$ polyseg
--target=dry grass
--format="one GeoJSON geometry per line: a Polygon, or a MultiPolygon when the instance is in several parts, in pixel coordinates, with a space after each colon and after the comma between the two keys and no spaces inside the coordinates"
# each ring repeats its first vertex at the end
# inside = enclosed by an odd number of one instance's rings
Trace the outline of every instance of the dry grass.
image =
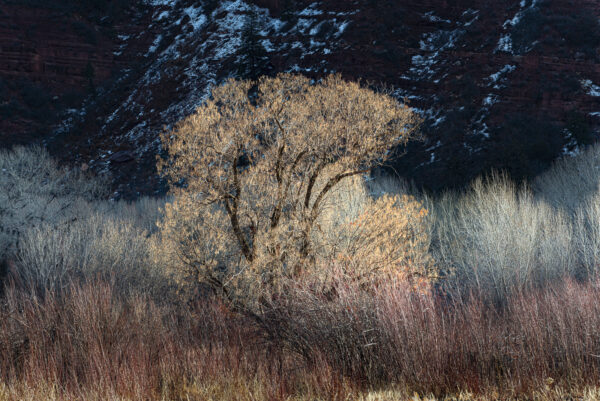
{"type": "MultiPolygon", "coordinates": [[[[600,389],[593,387],[579,390],[559,388],[545,389],[526,397],[503,395],[492,392],[486,395],[479,395],[468,392],[459,392],[455,395],[440,397],[432,395],[421,395],[403,390],[381,390],[362,392],[349,389],[344,393],[343,397],[325,397],[309,394],[286,397],[285,401],[317,401],[340,400],[367,401],[496,401],[500,400],[507,401],[561,401],[574,399],[581,401],[600,401],[600,389]]],[[[156,401],[173,401],[177,400],[196,401],[219,401],[223,400],[252,401],[273,400],[269,398],[260,384],[252,380],[240,380],[223,378],[217,382],[205,385],[199,384],[188,385],[182,393],[182,398],[157,398],[156,401]]],[[[75,395],[66,393],[49,384],[33,387],[23,385],[15,386],[10,388],[0,384],[0,401],[37,401],[41,400],[58,401],[138,401],[138,398],[123,397],[108,393],[91,391],[75,395]]]]}

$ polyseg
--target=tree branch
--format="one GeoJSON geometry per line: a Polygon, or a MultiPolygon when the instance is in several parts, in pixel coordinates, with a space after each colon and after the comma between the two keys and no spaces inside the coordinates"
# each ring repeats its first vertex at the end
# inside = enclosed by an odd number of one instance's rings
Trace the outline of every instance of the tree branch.
{"type": "Polygon", "coordinates": [[[304,229],[303,237],[303,241],[301,249],[301,253],[303,257],[307,257],[310,252],[310,245],[309,238],[313,225],[317,218],[320,205],[326,194],[337,184],[343,179],[352,176],[365,173],[371,170],[369,169],[358,170],[339,174],[329,180],[317,197],[311,209],[309,218],[307,220],[307,225],[304,229]]]}
{"type": "Polygon", "coordinates": [[[243,254],[247,261],[251,263],[253,261],[254,257],[253,253],[240,227],[238,213],[238,203],[241,190],[239,182],[238,170],[237,166],[238,164],[239,156],[235,156],[232,167],[233,169],[233,175],[235,195],[225,200],[225,208],[230,218],[233,231],[238,241],[243,254]]]}
{"type": "MultiPolygon", "coordinates": [[[[274,228],[278,225],[280,218],[283,205],[283,195],[282,191],[283,185],[281,170],[282,166],[282,160],[285,148],[285,141],[282,146],[279,148],[278,155],[275,167],[275,172],[278,185],[277,194],[277,203],[275,207],[271,216],[271,228],[274,228]]],[[[281,127],[278,122],[281,130],[281,127]]]]}
{"type": "Polygon", "coordinates": [[[328,182],[318,195],[317,198],[313,204],[311,211],[311,221],[314,221],[316,218],[320,204],[327,193],[337,184],[343,179],[352,176],[369,172],[371,168],[359,170],[339,174],[329,180],[328,182]]]}
{"type": "Polygon", "coordinates": [[[312,191],[318,177],[318,176],[326,164],[325,161],[322,160],[318,166],[316,168],[309,180],[308,186],[307,187],[307,191],[305,195],[304,206],[307,210],[309,207],[310,203],[310,199],[312,195],[312,191]]]}

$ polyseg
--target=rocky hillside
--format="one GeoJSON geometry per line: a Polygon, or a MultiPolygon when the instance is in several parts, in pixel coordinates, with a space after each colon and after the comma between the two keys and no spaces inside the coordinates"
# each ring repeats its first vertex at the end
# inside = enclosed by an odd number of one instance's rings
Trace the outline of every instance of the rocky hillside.
{"type": "Polygon", "coordinates": [[[517,178],[537,174],[558,157],[576,152],[600,134],[600,3],[594,0],[405,0],[332,0],[324,1],[280,0],[232,1],[149,0],[99,7],[64,6],[67,0],[55,0],[61,6],[35,5],[28,1],[0,1],[0,139],[3,145],[40,139],[62,158],[113,174],[116,196],[130,196],[164,190],[155,176],[154,162],[160,151],[159,134],[200,105],[214,85],[230,77],[244,77],[290,71],[317,77],[336,71],[351,79],[359,79],[408,101],[425,117],[424,139],[410,144],[393,169],[432,190],[461,185],[484,171],[494,168],[508,169],[517,178]]]}

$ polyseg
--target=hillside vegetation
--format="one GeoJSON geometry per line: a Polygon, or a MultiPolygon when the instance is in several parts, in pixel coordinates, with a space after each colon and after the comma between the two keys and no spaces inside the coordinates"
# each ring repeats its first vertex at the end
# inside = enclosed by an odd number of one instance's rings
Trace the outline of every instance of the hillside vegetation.
{"type": "Polygon", "coordinates": [[[467,191],[430,196],[393,177],[380,175],[373,169],[389,161],[389,148],[417,135],[420,119],[394,99],[333,75],[317,84],[299,76],[282,75],[253,82],[233,80],[214,90],[211,99],[162,138],[167,151],[158,166],[171,182],[171,193],[166,198],[142,198],[132,203],[108,200],[105,182],[79,169],[59,166],[39,147],[0,151],[0,250],[2,290],[0,294],[0,400],[385,400],[600,399],[600,279],[598,269],[600,258],[600,146],[592,146],[575,157],[564,160],[528,184],[514,184],[502,172],[475,180],[467,191]]]}

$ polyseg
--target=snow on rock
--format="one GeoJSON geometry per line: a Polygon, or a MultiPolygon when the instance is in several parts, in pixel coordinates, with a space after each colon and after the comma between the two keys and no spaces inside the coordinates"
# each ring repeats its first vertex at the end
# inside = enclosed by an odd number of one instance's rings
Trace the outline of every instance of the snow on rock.
{"type": "Polygon", "coordinates": [[[467,27],[473,24],[473,23],[479,19],[479,10],[475,10],[469,8],[462,13],[461,17],[464,18],[471,18],[463,24],[466,28],[467,27]]]}
{"type": "Polygon", "coordinates": [[[416,55],[412,57],[412,61],[413,67],[410,68],[410,72],[415,75],[422,78],[430,79],[435,75],[436,71],[433,67],[437,64],[438,60],[439,53],[437,52],[428,56],[416,55]]]}
{"type": "Polygon", "coordinates": [[[315,25],[310,29],[309,34],[309,35],[313,36],[316,35],[325,23],[325,21],[321,21],[321,22],[315,25]]]}
{"type": "Polygon", "coordinates": [[[202,27],[206,22],[206,16],[202,12],[202,8],[198,8],[191,6],[184,9],[184,13],[190,18],[190,23],[195,31],[202,27]]]}
{"type": "Polygon", "coordinates": [[[437,117],[433,123],[431,125],[432,127],[436,127],[438,126],[446,120],[446,116],[440,116],[442,117],[437,117]]]}
{"type": "Polygon", "coordinates": [[[600,86],[593,83],[591,80],[587,79],[588,80],[583,80],[582,79],[581,84],[583,88],[589,96],[600,97],[600,86]]]}
{"type": "Polygon", "coordinates": [[[502,75],[513,72],[516,68],[516,66],[512,65],[505,65],[501,70],[496,73],[490,75],[489,79],[492,83],[496,83],[502,75]]]}
{"type": "Polygon", "coordinates": [[[528,1],[522,0],[520,3],[520,8],[513,18],[508,20],[504,22],[503,27],[506,28],[510,26],[514,26],[518,24],[526,12],[531,9],[536,7],[540,0],[532,0],[529,5],[527,5],[528,1]]]}
{"type": "Polygon", "coordinates": [[[165,10],[160,13],[156,19],[158,21],[160,21],[168,17],[170,13],[168,10],[165,10]]]}
{"type": "MultiPolygon", "coordinates": [[[[409,70],[413,79],[424,79],[431,80],[438,73],[438,69],[434,67],[440,62],[440,52],[448,50],[456,47],[457,42],[464,33],[464,31],[459,29],[453,30],[440,30],[423,34],[420,44],[420,50],[428,53],[415,55],[412,58],[413,67],[409,70]]],[[[433,82],[439,82],[439,80],[433,82]]]]}
{"type": "MultiPolygon", "coordinates": [[[[120,35],[113,55],[120,56],[133,48],[140,59],[139,68],[125,71],[114,86],[102,96],[114,96],[114,101],[97,133],[99,139],[110,138],[110,147],[121,146],[134,149],[138,160],[149,159],[161,148],[159,134],[190,114],[208,98],[212,88],[235,74],[235,64],[239,61],[242,42],[242,34],[250,13],[257,16],[259,42],[270,55],[294,57],[296,61],[281,70],[300,73],[335,72],[325,58],[318,62],[304,57],[311,54],[330,55],[345,45],[340,39],[352,24],[351,16],[357,13],[358,9],[341,12],[325,11],[320,8],[322,3],[316,2],[297,13],[296,23],[292,25],[272,16],[267,8],[258,7],[247,0],[222,0],[210,16],[206,15],[202,2],[191,0],[145,0],[152,23],[148,29],[134,36],[120,35]],[[122,92],[125,81],[127,90],[122,92]]],[[[65,114],[55,133],[68,132],[95,103],[91,100],[79,109],[65,114]]],[[[105,147],[90,159],[96,160],[95,167],[99,171],[110,168],[105,147]]]]}
{"type": "Polygon", "coordinates": [[[501,51],[499,52],[513,53],[513,47],[512,38],[509,34],[505,34],[500,38],[497,46],[495,52],[501,51]]]}
{"type": "Polygon", "coordinates": [[[437,16],[434,13],[434,11],[432,11],[425,13],[423,16],[423,18],[432,22],[442,22],[451,23],[451,21],[437,16]]]}
{"type": "Polygon", "coordinates": [[[422,14],[423,19],[436,24],[439,29],[423,33],[419,45],[419,49],[422,53],[412,56],[412,66],[407,74],[402,77],[405,79],[419,81],[427,80],[437,84],[448,75],[444,73],[444,64],[446,59],[441,52],[457,49],[466,32],[465,28],[474,23],[479,17],[479,11],[474,9],[469,8],[462,13],[457,21],[451,21],[435,15],[433,11],[422,14]]]}
{"type": "Polygon", "coordinates": [[[350,23],[350,21],[345,21],[341,23],[340,23],[338,27],[338,29],[335,35],[337,37],[341,36],[344,32],[350,23]]]}
{"type": "Polygon", "coordinates": [[[498,96],[494,94],[489,94],[485,99],[484,97],[482,104],[485,106],[491,106],[498,102],[498,96]]]}
{"type": "MultiPolygon", "coordinates": [[[[504,30],[508,30],[513,27],[517,25],[521,20],[527,11],[537,7],[540,0],[522,0],[520,3],[520,7],[519,11],[515,14],[513,18],[505,21],[503,25],[504,30]]],[[[504,52],[508,53],[513,54],[513,42],[510,33],[506,33],[501,36],[499,40],[495,52],[504,52]]]]}
{"type": "Polygon", "coordinates": [[[581,149],[577,141],[570,130],[565,128],[562,133],[565,135],[566,143],[562,149],[562,156],[572,157],[577,155],[581,153],[581,149]]]}
{"type": "Polygon", "coordinates": [[[426,149],[427,152],[430,152],[442,146],[442,143],[439,139],[435,144],[426,149]]]}
{"type": "Polygon", "coordinates": [[[500,89],[504,86],[500,84],[506,79],[505,76],[511,73],[516,70],[516,66],[506,64],[502,69],[495,73],[490,75],[487,79],[488,86],[493,86],[494,89],[500,89]]]}
{"type": "MultiPolygon", "coordinates": [[[[315,2],[299,12],[296,24],[292,26],[270,15],[268,9],[259,7],[243,0],[222,0],[210,16],[210,25],[202,7],[195,2],[183,0],[146,0],[146,4],[154,8],[153,21],[160,29],[146,51],[147,63],[142,74],[131,85],[132,89],[109,115],[102,128],[102,132],[118,131],[126,133],[120,138],[115,138],[115,142],[126,141],[135,144],[136,151],[143,153],[159,145],[158,133],[164,125],[168,128],[195,110],[209,96],[211,88],[231,76],[231,64],[236,62],[242,43],[242,34],[250,12],[254,13],[260,22],[259,41],[266,51],[284,53],[290,51],[300,52],[302,60],[305,55],[317,53],[328,54],[336,51],[338,45],[335,39],[339,38],[351,23],[346,17],[356,12],[341,13],[327,13],[319,9],[321,3],[315,2]],[[155,102],[153,97],[167,96],[171,96],[168,102],[155,102]],[[156,85],[161,86],[167,92],[156,92],[156,85]]],[[[329,71],[326,60],[306,66],[293,65],[286,70],[292,72],[329,71]]],[[[122,37],[124,43],[130,38],[122,37]]]]}
{"type": "Polygon", "coordinates": [[[456,30],[448,31],[442,30],[434,32],[424,34],[423,38],[420,42],[420,49],[426,51],[443,51],[449,49],[454,48],[458,39],[464,34],[464,31],[457,29],[456,30]]]}
{"type": "Polygon", "coordinates": [[[148,55],[149,55],[156,52],[163,38],[161,34],[159,34],[154,41],[148,50],[147,56],[148,55]]]}
{"type": "Polygon", "coordinates": [[[154,7],[167,6],[172,7],[176,4],[177,0],[145,0],[146,4],[154,7]]]}
{"type": "Polygon", "coordinates": [[[489,139],[490,137],[489,128],[485,122],[482,122],[480,126],[480,128],[476,129],[473,130],[473,134],[477,136],[480,136],[486,139],[489,139]]]}
{"type": "Polygon", "coordinates": [[[316,8],[317,7],[319,3],[315,2],[310,5],[306,8],[298,13],[298,15],[303,16],[313,16],[322,15],[323,11],[316,8]]]}
{"type": "Polygon", "coordinates": [[[261,39],[261,44],[266,51],[269,52],[273,52],[276,50],[272,42],[268,39],[263,39],[262,41],[261,39]]]}

